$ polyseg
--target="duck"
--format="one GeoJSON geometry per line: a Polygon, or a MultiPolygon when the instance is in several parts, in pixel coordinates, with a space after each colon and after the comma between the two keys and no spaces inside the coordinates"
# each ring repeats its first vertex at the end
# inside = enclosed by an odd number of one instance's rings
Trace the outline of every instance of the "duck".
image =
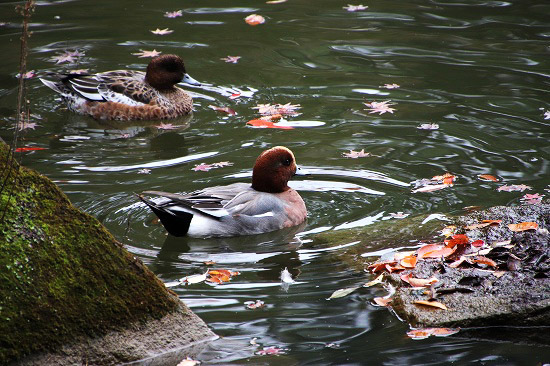
{"type": "Polygon", "coordinates": [[[93,74],[79,74],[71,73],[55,75],[55,81],[39,78],[45,85],[61,95],[62,99],[68,106],[69,110],[79,114],[88,115],[99,120],[153,120],[175,118],[186,115],[192,112],[192,97],[176,85],[181,82],[197,86],[202,84],[187,74],[183,60],[178,55],[168,54],[154,57],[149,63],[145,72],[132,70],[116,70],[93,74]]]}
{"type": "Polygon", "coordinates": [[[146,191],[138,195],[139,199],[153,211],[169,234],[176,236],[187,236],[199,238],[239,236],[261,234],[295,226],[305,222],[307,215],[306,205],[298,192],[288,186],[289,180],[296,175],[308,175],[305,171],[297,166],[293,151],[283,146],[276,146],[261,153],[256,160],[253,169],[251,183],[240,182],[222,186],[209,187],[187,194],[176,194],[158,191],[146,191]],[[144,196],[158,196],[154,201],[144,196]]]}

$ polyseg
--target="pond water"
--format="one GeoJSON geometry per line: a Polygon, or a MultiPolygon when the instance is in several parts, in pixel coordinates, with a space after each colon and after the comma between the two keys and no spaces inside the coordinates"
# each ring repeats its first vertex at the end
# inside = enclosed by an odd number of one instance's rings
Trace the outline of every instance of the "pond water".
{"type": "MultiPolygon", "coordinates": [[[[32,19],[28,69],[42,75],[50,71],[84,69],[94,72],[125,68],[143,70],[149,60],[133,54],[145,49],[177,54],[184,58],[189,74],[207,85],[189,89],[194,95],[194,116],[170,122],[179,128],[164,130],[156,127],[160,122],[100,122],[68,112],[36,77],[27,81],[34,126],[23,131],[21,145],[48,148],[23,154],[22,162],[55,180],[75,205],[96,217],[166,283],[207,270],[204,261],[241,273],[228,284],[180,286],[172,288],[221,337],[197,357],[204,363],[312,365],[347,364],[436,365],[440,364],[533,365],[550,361],[550,347],[472,339],[455,336],[414,341],[406,338],[408,327],[385,308],[372,306],[372,298],[387,293],[381,288],[362,289],[342,299],[326,300],[334,290],[363,284],[373,276],[351,270],[340,261],[352,239],[327,248],[314,246],[309,239],[312,232],[375,224],[383,220],[399,220],[390,214],[460,214],[466,206],[516,205],[525,193],[549,195],[550,151],[549,75],[550,71],[550,3],[540,0],[365,1],[366,10],[348,11],[347,2],[332,0],[289,0],[283,3],[209,0],[168,1],[40,0],[32,19]],[[256,156],[266,148],[282,144],[294,150],[298,163],[315,174],[293,181],[309,208],[308,222],[300,234],[290,231],[250,237],[202,240],[169,237],[147,209],[137,204],[134,193],[150,189],[178,192],[247,180],[256,156]],[[318,121],[318,126],[289,129],[252,128],[245,123],[259,117],[256,104],[300,104],[299,116],[289,116],[288,121],[318,121]],[[411,181],[451,172],[458,177],[453,187],[430,193],[411,193],[411,181]],[[391,101],[394,113],[370,114],[365,102],[391,101]],[[501,192],[496,189],[504,184],[525,184],[533,188],[524,192],[501,192]],[[206,171],[192,170],[197,164],[227,161],[234,164],[206,171]],[[285,349],[285,355],[263,356],[255,353],[268,345],[285,349]],[[244,18],[253,13],[264,15],[266,23],[255,26],[246,25],[244,18]],[[297,282],[282,288],[279,276],[286,266],[297,282]],[[53,58],[68,51],[79,51],[73,62],[56,62],[53,58]],[[265,309],[246,310],[244,301],[264,300],[265,309]],[[210,105],[231,107],[238,113],[233,116],[211,110],[210,105]],[[342,154],[363,149],[372,155],[353,160],[342,154]],[[480,181],[479,174],[493,174],[500,182],[480,181]],[[165,36],[150,33],[156,28],[174,30],[165,36]],[[236,64],[220,60],[228,55],[241,57],[236,64]],[[421,124],[437,124],[439,129],[418,129],[421,124]],[[167,18],[164,13],[182,10],[179,17],[167,18]],[[239,90],[246,92],[236,99],[230,96],[239,90]]],[[[0,50],[3,55],[0,77],[0,137],[12,141],[19,54],[20,20],[13,10],[16,3],[0,3],[0,50]]],[[[365,253],[381,249],[374,244],[362,243],[365,253]]]]}

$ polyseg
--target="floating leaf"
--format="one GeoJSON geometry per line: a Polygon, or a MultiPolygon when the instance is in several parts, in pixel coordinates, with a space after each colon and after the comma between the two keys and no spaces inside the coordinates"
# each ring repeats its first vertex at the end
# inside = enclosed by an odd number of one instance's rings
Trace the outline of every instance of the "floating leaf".
{"type": "Polygon", "coordinates": [[[250,25],[254,26],[265,23],[265,19],[263,16],[256,14],[251,14],[245,18],[245,22],[250,25]]]}
{"type": "Polygon", "coordinates": [[[432,335],[432,331],[431,333],[430,328],[426,329],[417,329],[407,332],[407,336],[415,340],[418,340],[425,339],[431,336],[432,335]]]}
{"type": "Polygon", "coordinates": [[[212,105],[209,105],[208,107],[216,111],[226,113],[230,115],[236,115],[237,113],[232,109],[228,107],[220,107],[212,105]]]}
{"type": "Polygon", "coordinates": [[[443,303],[436,301],[420,300],[416,300],[418,301],[413,301],[414,304],[423,305],[438,308],[444,310],[448,310],[448,308],[443,303]]]}
{"type": "Polygon", "coordinates": [[[382,88],[391,89],[395,89],[400,87],[401,86],[395,83],[391,83],[393,84],[384,84],[384,85],[380,87],[382,88]]]}
{"type": "Polygon", "coordinates": [[[498,188],[497,191],[506,191],[508,192],[519,191],[523,192],[525,190],[532,189],[532,187],[522,184],[520,185],[505,185],[498,188]]]}
{"type": "Polygon", "coordinates": [[[164,13],[164,17],[170,18],[174,18],[182,16],[182,10],[178,10],[176,11],[170,12],[166,12],[164,13]]]}
{"type": "Polygon", "coordinates": [[[375,102],[363,103],[369,108],[365,109],[371,113],[379,113],[379,115],[381,115],[385,113],[392,113],[396,110],[395,109],[389,107],[391,106],[390,101],[385,101],[381,102],[375,102]]]}
{"type": "Polygon", "coordinates": [[[362,151],[356,151],[352,150],[351,149],[349,153],[344,152],[343,155],[345,157],[354,159],[362,157],[366,157],[370,156],[370,153],[365,153],[364,149],[360,150],[362,151]]]}
{"type": "Polygon", "coordinates": [[[417,129],[428,130],[435,130],[439,129],[439,125],[435,123],[431,124],[421,124],[421,125],[417,127],[417,129]]]}
{"type": "Polygon", "coordinates": [[[253,310],[256,309],[263,308],[265,307],[265,303],[261,300],[256,300],[255,302],[253,301],[248,301],[244,303],[247,309],[253,310]]]}
{"type": "Polygon", "coordinates": [[[499,179],[492,175],[486,174],[480,174],[482,175],[478,175],[478,178],[482,179],[481,180],[497,182],[499,181],[499,179]]]}
{"type": "Polygon", "coordinates": [[[420,329],[415,329],[408,332],[407,331],[407,335],[411,338],[415,340],[424,339],[430,336],[444,337],[452,335],[458,333],[460,330],[460,328],[422,328],[420,329]]]}
{"type": "Polygon", "coordinates": [[[300,104],[296,104],[294,105],[290,103],[284,104],[259,104],[251,109],[258,109],[258,113],[265,115],[281,114],[282,115],[298,115],[297,109],[301,108],[300,104]]]}
{"type": "Polygon", "coordinates": [[[539,204],[542,202],[542,198],[545,196],[537,193],[533,194],[525,194],[520,200],[528,204],[539,204]]]}
{"type": "Polygon", "coordinates": [[[228,63],[232,63],[236,64],[241,57],[242,56],[229,56],[220,59],[228,63]]]}
{"type": "Polygon", "coordinates": [[[367,283],[362,286],[364,287],[371,287],[378,284],[382,283],[383,278],[383,274],[381,274],[373,280],[368,282],[367,283]]]}
{"type": "Polygon", "coordinates": [[[535,222],[522,222],[518,224],[509,224],[508,226],[511,231],[515,232],[519,232],[529,230],[534,230],[538,228],[538,224],[535,222]]]}
{"type": "Polygon", "coordinates": [[[351,287],[349,288],[339,289],[333,292],[331,296],[328,299],[328,300],[332,299],[341,298],[346,296],[357,290],[360,287],[351,287]]]}
{"type": "Polygon", "coordinates": [[[139,58],[152,57],[150,58],[155,57],[161,54],[163,52],[156,51],[156,49],[154,49],[151,51],[141,50],[140,48],[140,52],[136,53],[132,53],[132,55],[137,55],[139,58]]]}
{"type": "Polygon", "coordinates": [[[15,149],[15,152],[25,152],[32,151],[45,150],[48,148],[38,147],[20,147],[15,149]]]}
{"type": "Polygon", "coordinates": [[[181,279],[180,282],[188,284],[194,284],[202,282],[206,280],[208,273],[208,272],[203,273],[205,274],[199,274],[195,275],[187,276],[181,279]]]}
{"type": "Polygon", "coordinates": [[[393,299],[391,298],[380,297],[375,297],[373,300],[378,306],[382,306],[387,307],[391,303],[393,299]]]}
{"type": "Polygon", "coordinates": [[[151,30],[151,33],[158,35],[165,35],[173,33],[173,30],[171,30],[167,28],[161,29],[157,28],[156,30],[151,30]]]}
{"type": "Polygon", "coordinates": [[[368,6],[360,5],[351,5],[349,4],[346,6],[342,8],[350,12],[353,12],[360,11],[364,10],[368,8],[368,6]]]}
{"type": "Polygon", "coordinates": [[[268,128],[289,129],[294,129],[293,127],[287,126],[279,126],[275,123],[270,121],[268,121],[261,119],[255,119],[247,122],[247,125],[249,125],[256,128],[268,128]]]}
{"type": "Polygon", "coordinates": [[[269,347],[264,347],[263,349],[256,352],[257,355],[277,355],[284,354],[286,350],[286,349],[274,347],[275,346],[271,346],[269,347]]]}

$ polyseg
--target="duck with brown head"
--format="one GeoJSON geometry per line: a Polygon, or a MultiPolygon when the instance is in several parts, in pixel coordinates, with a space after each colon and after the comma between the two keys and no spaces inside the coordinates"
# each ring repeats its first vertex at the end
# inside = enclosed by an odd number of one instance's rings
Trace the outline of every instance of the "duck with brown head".
{"type": "Polygon", "coordinates": [[[306,206],[298,192],[288,186],[288,181],[295,175],[305,175],[297,166],[293,153],[287,147],[277,146],[260,154],[255,163],[253,170],[252,185],[248,183],[235,183],[230,185],[211,187],[185,195],[174,194],[156,191],[147,191],[143,194],[163,197],[162,201],[153,201],[140,195],[140,199],[153,210],[169,233],[175,236],[216,237],[259,234],[297,225],[305,221],[307,214],[306,206]]]}
{"type": "Polygon", "coordinates": [[[178,55],[162,55],[152,59],[147,67],[146,72],[130,70],[117,70],[94,74],[66,74],[56,75],[56,81],[39,79],[47,86],[61,95],[63,100],[73,112],[91,116],[97,119],[124,120],[161,119],[174,118],[188,114],[192,111],[192,99],[190,95],[175,85],[183,81],[191,85],[201,85],[186,73],[184,62],[178,55]]]}

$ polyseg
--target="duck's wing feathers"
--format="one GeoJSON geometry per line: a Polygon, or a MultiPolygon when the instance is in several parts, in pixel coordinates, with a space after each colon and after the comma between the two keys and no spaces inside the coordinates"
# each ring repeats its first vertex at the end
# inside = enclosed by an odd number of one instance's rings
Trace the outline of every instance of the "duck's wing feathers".
{"type": "MultiPolygon", "coordinates": [[[[230,214],[225,208],[223,204],[227,201],[224,198],[202,194],[182,195],[159,191],[145,191],[144,194],[162,197],[166,199],[154,204],[156,209],[160,209],[165,211],[169,211],[171,214],[176,215],[180,212],[195,213],[200,213],[215,219],[219,219],[230,214]]],[[[150,208],[152,201],[146,202],[142,196],[139,196],[150,208]]]]}
{"type": "Polygon", "coordinates": [[[152,99],[156,97],[158,93],[152,88],[146,85],[144,79],[144,73],[139,71],[123,70],[117,70],[91,75],[67,75],[63,81],[67,85],[75,92],[84,98],[91,101],[108,102],[116,102],[131,106],[138,106],[150,103],[152,99]]]}

